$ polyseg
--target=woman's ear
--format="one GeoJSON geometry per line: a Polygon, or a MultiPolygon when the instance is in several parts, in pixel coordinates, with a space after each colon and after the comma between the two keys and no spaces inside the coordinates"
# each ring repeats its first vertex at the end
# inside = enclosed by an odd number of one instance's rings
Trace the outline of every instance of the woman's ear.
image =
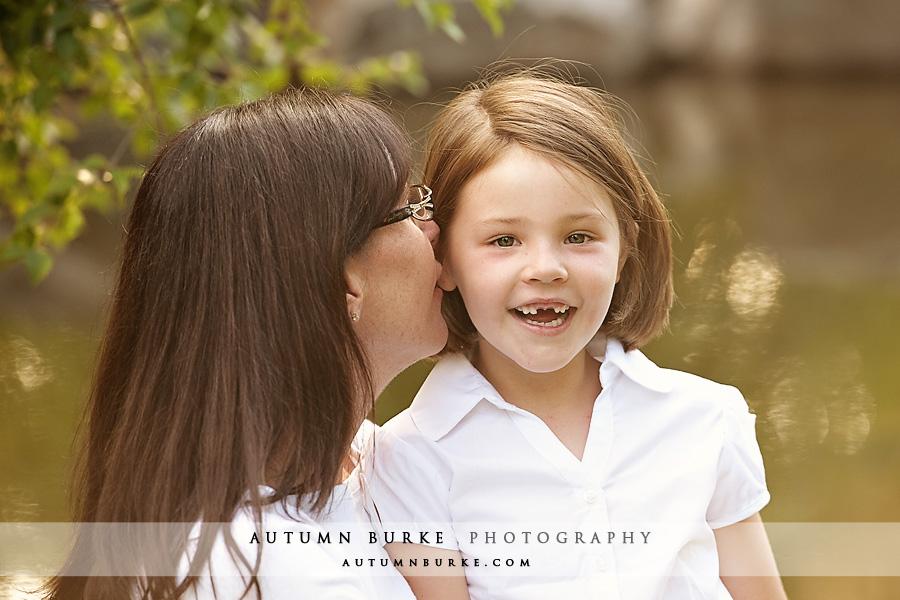
{"type": "Polygon", "coordinates": [[[635,251],[639,234],[639,224],[634,221],[629,221],[621,241],[617,271],[616,284],[619,280],[623,269],[628,259],[635,251]]]}
{"type": "Polygon", "coordinates": [[[344,273],[346,288],[347,309],[349,314],[354,321],[358,320],[361,314],[363,299],[363,293],[365,281],[364,273],[360,261],[352,257],[347,262],[344,273]]]}

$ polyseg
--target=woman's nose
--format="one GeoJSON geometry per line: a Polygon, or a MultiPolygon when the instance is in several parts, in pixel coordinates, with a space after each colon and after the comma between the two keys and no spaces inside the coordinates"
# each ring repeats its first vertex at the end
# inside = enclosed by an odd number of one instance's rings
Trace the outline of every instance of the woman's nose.
{"type": "Polygon", "coordinates": [[[422,230],[431,244],[435,245],[440,234],[440,227],[432,220],[427,221],[416,221],[417,224],[422,230]]]}

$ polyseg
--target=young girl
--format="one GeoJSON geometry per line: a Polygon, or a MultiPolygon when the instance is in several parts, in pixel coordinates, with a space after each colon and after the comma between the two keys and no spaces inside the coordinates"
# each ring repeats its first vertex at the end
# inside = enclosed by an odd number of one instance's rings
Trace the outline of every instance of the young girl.
{"type": "Polygon", "coordinates": [[[444,272],[440,281],[451,339],[411,406],[384,427],[377,444],[376,478],[370,484],[386,529],[410,531],[408,541],[433,547],[403,544],[398,533],[387,546],[419,597],[525,598],[784,598],[758,511],[769,501],[752,415],[738,390],[655,365],[638,350],[665,329],[672,300],[670,230],[666,212],[626,144],[609,98],[594,89],[520,72],[474,85],[451,102],[437,119],[428,145],[425,179],[434,192],[444,272]],[[447,566],[465,567],[465,580],[447,566]]]}

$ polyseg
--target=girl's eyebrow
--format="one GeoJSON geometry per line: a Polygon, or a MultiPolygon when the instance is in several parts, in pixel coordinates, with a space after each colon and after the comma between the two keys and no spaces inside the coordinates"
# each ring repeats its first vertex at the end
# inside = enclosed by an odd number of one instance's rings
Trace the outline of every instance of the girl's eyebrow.
{"type": "MultiPolygon", "coordinates": [[[[492,217],[479,222],[477,226],[484,227],[509,226],[520,226],[527,223],[528,219],[523,217],[492,217]]],[[[567,221],[572,221],[577,222],[598,220],[609,221],[609,217],[600,211],[592,212],[582,212],[570,214],[563,214],[561,218],[567,221]]]]}
{"type": "Polygon", "coordinates": [[[503,226],[518,226],[525,223],[526,219],[519,217],[497,217],[493,218],[489,218],[478,223],[478,226],[486,227],[503,226]]]}
{"type": "Polygon", "coordinates": [[[589,212],[577,213],[569,215],[565,215],[565,219],[572,221],[579,221],[594,220],[599,219],[607,221],[609,217],[599,210],[595,212],[589,212]]]}

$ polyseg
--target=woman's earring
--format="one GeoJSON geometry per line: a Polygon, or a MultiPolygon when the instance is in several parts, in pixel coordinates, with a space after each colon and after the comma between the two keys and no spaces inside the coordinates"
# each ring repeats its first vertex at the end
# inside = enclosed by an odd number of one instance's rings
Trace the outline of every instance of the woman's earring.
{"type": "Polygon", "coordinates": [[[354,312],[353,311],[350,315],[351,321],[355,322],[359,321],[360,316],[358,313],[354,312]]]}

